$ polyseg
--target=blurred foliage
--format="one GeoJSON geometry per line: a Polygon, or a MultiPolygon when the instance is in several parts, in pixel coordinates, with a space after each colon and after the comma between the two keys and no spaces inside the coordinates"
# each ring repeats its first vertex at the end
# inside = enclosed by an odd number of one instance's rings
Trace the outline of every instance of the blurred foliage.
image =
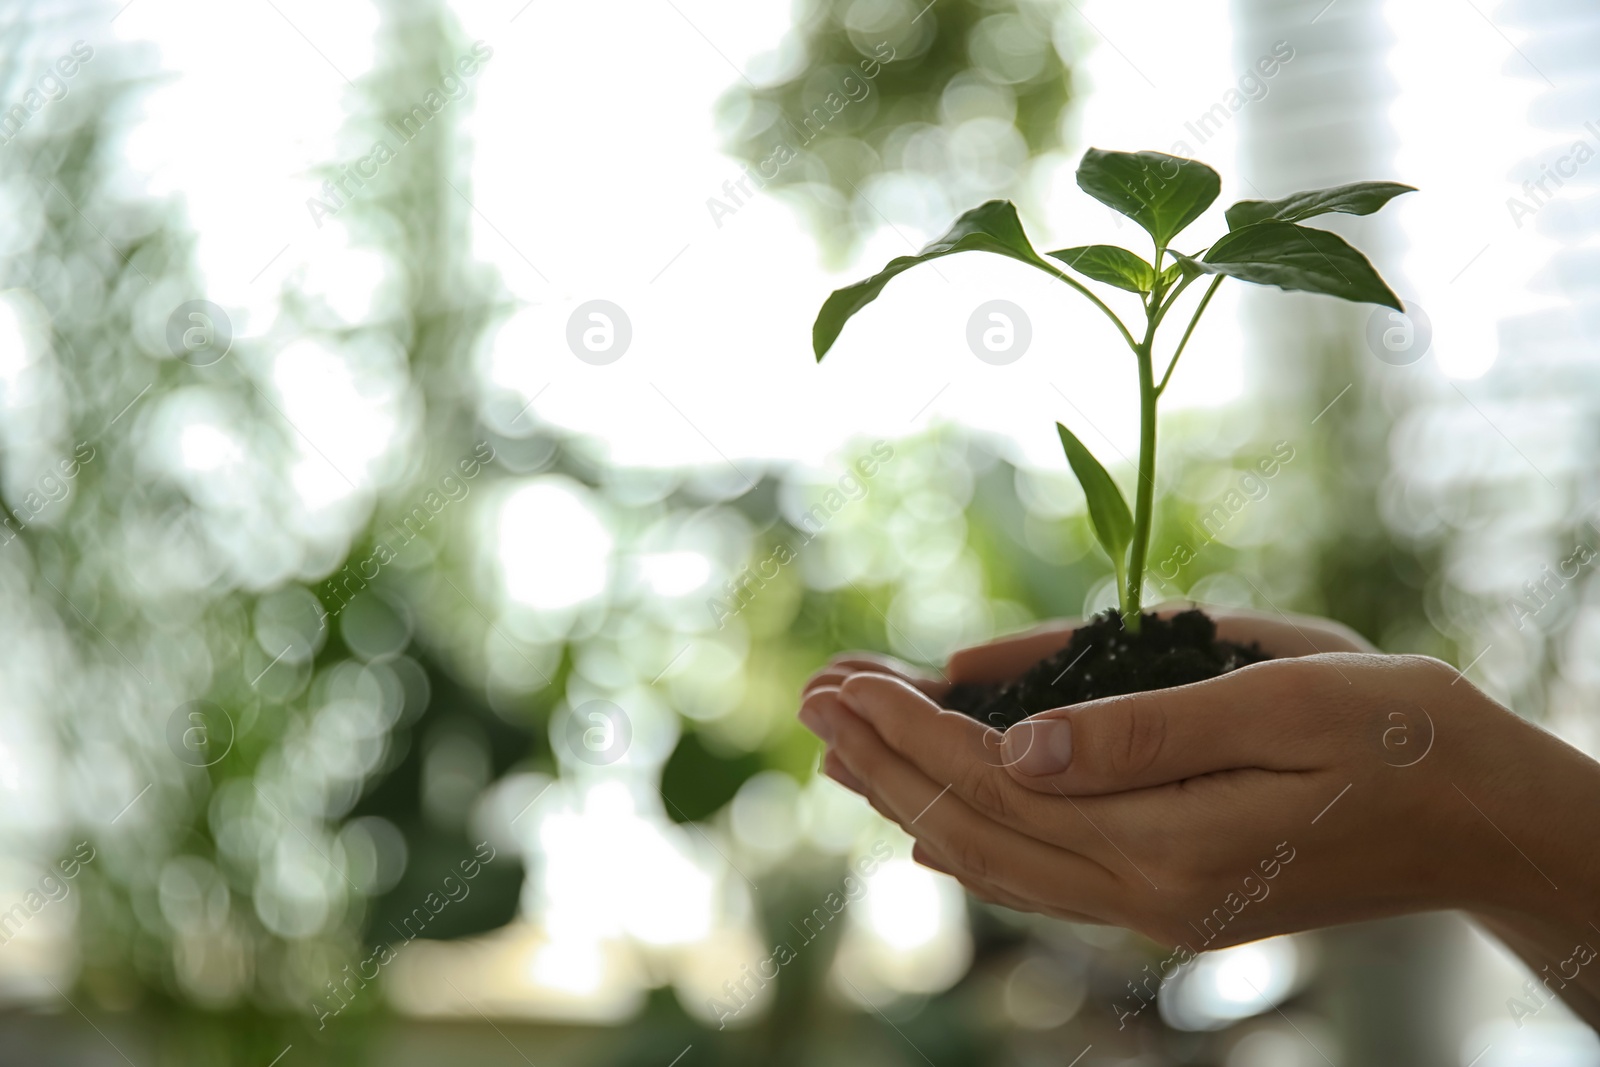
{"type": "Polygon", "coordinates": [[[733,799],[742,784],[766,766],[758,754],[745,752],[717,752],[708,747],[697,731],[686,731],[663,768],[660,789],[669,816],[676,822],[700,821],[713,816],[733,799]]]}
{"type": "MultiPolygon", "coordinates": [[[[344,218],[357,240],[399,266],[399,314],[347,324],[311,293],[284,291],[279,322],[207,367],[172,359],[162,333],[174,305],[202,295],[179,202],[133,198],[120,187],[115,146],[131,102],[155,86],[148,50],[102,48],[45,121],[34,121],[0,158],[11,206],[24,212],[4,262],[4,286],[39,357],[6,400],[32,403],[34,424],[6,437],[7,500],[20,537],[0,562],[15,587],[21,569],[39,603],[17,602],[14,615],[53,614],[37,641],[60,673],[51,720],[64,752],[66,814],[98,849],[78,879],[79,1005],[93,1013],[139,1008],[140,1021],[105,1024],[166,1062],[268,1062],[289,1039],[343,1062],[372,1032],[361,1018],[382,1013],[380,998],[362,997],[336,1034],[309,1036],[316,999],[384,926],[421,896],[415,881],[380,877],[397,827],[404,872],[428,882],[471,850],[464,813],[486,781],[534,749],[530,726],[507,723],[441,665],[436,646],[409,643],[417,590],[386,574],[387,602],[376,591],[338,620],[305,587],[349,562],[363,538],[307,532],[285,489],[302,435],[274,399],[274,351],[292,340],[319,339],[341,355],[401,351],[411,386],[428,392],[412,467],[380,482],[380,498],[412,500],[438,468],[471,451],[472,421],[457,368],[486,322],[497,291],[464,259],[460,220],[470,209],[448,183],[464,164],[452,130],[440,122],[398,156],[374,192],[344,218]],[[263,512],[217,495],[162,455],[164,419],[197,406],[226,412],[229,426],[265,466],[263,512]],[[452,730],[491,756],[452,814],[427,810],[424,760],[452,730]],[[41,462],[81,441],[93,444],[66,505],[41,523],[15,512],[41,462]],[[191,728],[228,736],[217,757],[195,766],[175,741],[171,716],[193,706],[207,709],[191,728]],[[399,639],[385,650],[349,646],[356,620],[399,639]],[[143,1024],[189,1018],[158,1038],[143,1024]]],[[[439,5],[390,3],[378,40],[379,65],[361,87],[373,102],[421,99],[464,47],[458,30],[439,5]]],[[[523,877],[515,856],[485,872],[468,908],[453,909],[427,936],[458,936],[501,925],[515,913],[523,877]]],[[[36,11],[13,44],[24,70],[58,43],[62,28],[36,11]]],[[[428,532],[436,557],[452,530],[443,522],[428,532]]],[[[387,116],[353,119],[354,138],[387,116]]],[[[68,40],[83,12],[61,12],[68,40]]]]}
{"type": "Polygon", "coordinates": [[[912,210],[918,225],[936,232],[960,211],[983,199],[1020,194],[1031,158],[1060,148],[1071,87],[1058,6],[1036,0],[947,0],[925,5],[917,0],[797,0],[795,24],[776,51],[754,68],[758,81],[734,84],[719,108],[731,153],[746,163],[752,186],[726,192],[721,209],[735,210],[753,187],[781,189],[807,215],[829,258],[842,261],[891,214],[912,210]]]}

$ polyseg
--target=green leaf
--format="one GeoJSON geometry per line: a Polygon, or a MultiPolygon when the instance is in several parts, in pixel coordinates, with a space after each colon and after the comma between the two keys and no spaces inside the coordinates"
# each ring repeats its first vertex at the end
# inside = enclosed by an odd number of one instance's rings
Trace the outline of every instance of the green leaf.
{"type": "Polygon", "coordinates": [[[1238,202],[1227,209],[1224,215],[1231,231],[1261,221],[1297,222],[1326,213],[1342,213],[1354,215],[1366,215],[1376,212],[1392,199],[1407,192],[1415,191],[1415,187],[1388,181],[1365,181],[1323,189],[1300,192],[1278,200],[1249,200],[1238,202]]]}
{"type": "Polygon", "coordinates": [[[1220,238],[1200,259],[1178,257],[1186,268],[1210,274],[1220,274],[1259,284],[1328,295],[1355,302],[1369,302],[1404,311],[1400,300],[1381,278],[1366,257],[1334,233],[1284,222],[1266,221],[1236,229],[1220,238]]]}
{"type": "Polygon", "coordinates": [[[1064,249],[1047,253],[1049,257],[1059,260],[1085,276],[1131,292],[1144,293],[1151,291],[1154,279],[1154,268],[1135,253],[1117,246],[1103,245],[1091,245],[1064,249]]]}
{"type": "Polygon", "coordinates": [[[1110,557],[1120,578],[1124,571],[1126,552],[1133,535],[1133,519],[1123,496],[1109,474],[1067,427],[1057,422],[1059,435],[1070,465],[1086,496],[1091,524],[1098,541],[1110,557]]]}
{"type": "Polygon", "coordinates": [[[1089,149],[1077,169],[1077,184],[1089,195],[1140,224],[1163,249],[1171,239],[1204,212],[1220,193],[1220,179],[1216,172],[1201,162],[1157,152],[1126,153],[1089,149]]]}
{"type": "Polygon", "coordinates": [[[853,315],[875,299],[891,279],[915,265],[944,256],[967,251],[985,251],[1007,256],[1054,274],[1058,271],[1038,255],[1026,237],[1014,206],[1009,200],[991,200],[959,217],[948,232],[915,255],[895,258],[881,271],[871,277],[835,291],[825,302],[813,326],[813,346],[816,359],[820,361],[835,342],[845,324],[853,315]]]}
{"type": "Polygon", "coordinates": [[[1162,272],[1160,280],[1164,288],[1170,287],[1173,283],[1186,273],[1181,255],[1178,260],[1171,264],[1162,272]]]}

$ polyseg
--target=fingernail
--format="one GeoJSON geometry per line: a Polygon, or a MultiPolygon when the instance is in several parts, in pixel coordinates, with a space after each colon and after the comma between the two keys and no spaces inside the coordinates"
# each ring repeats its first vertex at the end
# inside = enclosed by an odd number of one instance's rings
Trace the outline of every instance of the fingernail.
{"type": "Polygon", "coordinates": [[[1049,718],[1022,722],[1009,729],[1004,736],[1004,756],[1008,765],[1015,766],[1019,772],[1032,776],[1055,774],[1067,770],[1072,754],[1071,724],[1064,719],[1049,718]]]}
{"type": "Polygon", "coordinates": [[[827,669],[816,673],[804,684],[802,691],[803,696],[807,696],[816,689],[824,687],[837,687],[848,675],[843,672],[836,670],[827,669]]]}
{"type": "Polygon", "coordinates": [[[798,714],[800,722],[827,744],[833,744],[836,732],[836,721],[834,717],[838,712],[831,697],[824,695],[813,695],[802,706],[798,714]]]}

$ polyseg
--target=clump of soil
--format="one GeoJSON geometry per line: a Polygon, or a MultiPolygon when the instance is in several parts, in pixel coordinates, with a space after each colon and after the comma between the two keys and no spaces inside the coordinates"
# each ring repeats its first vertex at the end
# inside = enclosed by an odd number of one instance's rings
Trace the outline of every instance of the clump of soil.
{"type": "Polygon", "coordinates": [[[1200,610],[1188,610],[1167,618],[1144,613],[1139,633],[1129,633],[1116,610],[1108,610],[1075,631],[1065,649],[1035,664],[1016,680],[1003,684],[961,683],[952,687],[945,696],[944,705],[1002,730],[1025,718],[1050,709],[1106,697],[1173,687],[1213,678],[1243,666],[1271,658],[1253,642],[1249,647],[1217,639],[1215,622],[1200,610]]]}

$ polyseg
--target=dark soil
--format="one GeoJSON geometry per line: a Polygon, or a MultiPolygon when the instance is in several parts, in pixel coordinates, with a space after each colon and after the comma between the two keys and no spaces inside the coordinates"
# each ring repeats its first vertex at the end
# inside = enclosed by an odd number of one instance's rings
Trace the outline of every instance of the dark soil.
{"type": "Polygon", "coordinates": [[[1042,711],[1105,697],[1168,688],[1213,678],[1243,666],[1271,658],[1253,643],[1248,647],[1217,639],[1215,622],[1200,610],[1188,610],[1165,619],[1145,613],[1138,634],[1127,632],[1117,611],[1108,610],[1075,631],[1065,649],[1035,664],[1016,680],[1005,684],[962,683],[951,687],[944,700],[944,705],[1002,730],[1021,720],[1042,711]]]}

